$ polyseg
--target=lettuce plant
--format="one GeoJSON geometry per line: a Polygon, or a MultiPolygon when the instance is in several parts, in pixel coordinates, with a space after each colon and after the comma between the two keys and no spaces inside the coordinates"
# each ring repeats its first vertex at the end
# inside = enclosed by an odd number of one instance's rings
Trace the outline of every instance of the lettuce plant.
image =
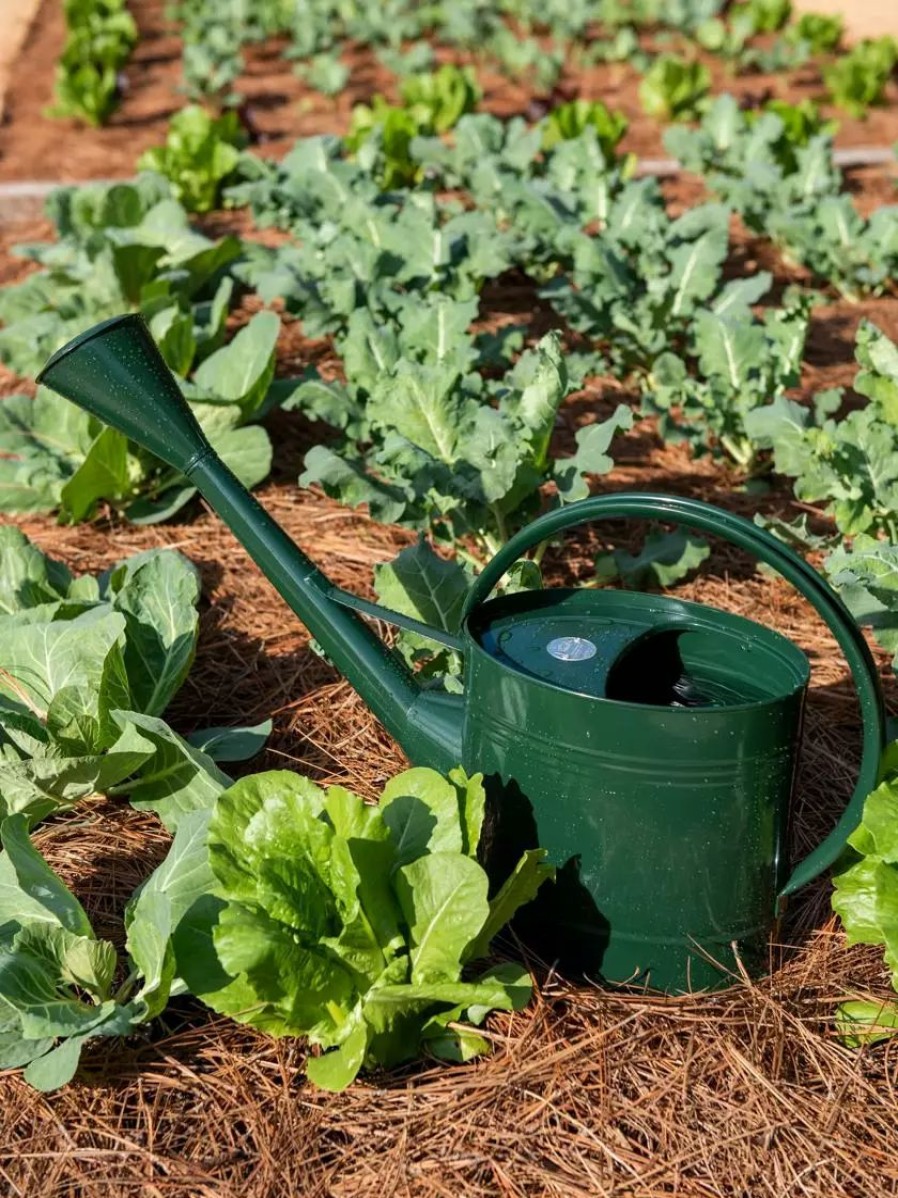
{"type": "Polygon", "coordinates": [[[64,0],[63,11],[67,27],[66,40],[56,71],[55,102],[48,114],[55,117],[73,117],[94,126],[104,124],[116,106],[119,98],[119,73],[137,42],[137,27],[123,0],[64,0]]]}
{"type": "Polygon", "coordinates": [[[639,87],[639,99],[644,111],[649,115],[665,121],[691,120],[699,116],[706,104],[706,98],[710,90],[711,77],[707,67],[700,62],[690,62],[673,55],[663,55],[656,58],[641,80],[639,87]]]}
{"type": "Polygon", "coordinates": [[[218,206],[224,185],[233,179],[240,157],[240,149],[246,144],[246,136],[234,111],[228,111],[216,118],[197,105],[190,105],[183,109],[172,119],[164,145],[151,148],[143,153],[138,160],[138,169],[156,172],[170,181],[173,195],[188,212],[207,212],[218,206]]]}
{"type": "Polygon", "coordinates": [[[544,122],[542,143],[544,149],[549,150],[559,142],[580,137],[587,128],[595,129],[600,147],[609,161],[613,161],[615,152],[628,127],[628,121],[621,112],[609,109],[599,101],[589,101],[579,98],[564,104],[558,105],[549,112],[544,122]]]}
{"type": "MultiPolygon", "coordinates": [[[[883,762],[884,782],[867,797],[861,823],[849,839],[850,850],[836,874],[832,906],[843,922],[849,944],[869,944],[883,948],[885,963],[894,989],[898,990],[898,937],[896,933],[896,911],[898,907],[898,784],[896,780],[895,746],[891,745],[883,762]]],[[[898,1033],[898,999],[856,999],[840,1004],[836,1023],[841,1036],[849,1046],[856,1047],[886,1039],[898,1033]]]]}
{"type": "Polygon", "coordinates": [[[383,187],[388,189],[414,183],[419,172],[409,150],[414,137],[441,134],[452,128],[464,114],[472,110],[481,96],[471,69],[445,65],[435,72],[406,77],[400,85],[402,105],[393,107],[380,95],[375,95],[371,105],[357,105],[353,110],[351,127],[346,140],[346,148],[356,154],[364,147],[369,161],[374,157],[378,163],[378,173],[383,187]]]}
{"type": "Polygon", "coordinates": [[[806,45],[808,56],[816,56],[835,52],[838,48],[844,32],[844,19],[839,13],[829,14],[807,12],[802,14],[787,28],[786,35],[793,43],[806,45]]]}
{"type": "Polygon", "coordinates": [[[553,873],[540,850],[529,850],[491,899],[487,875],[476,859],[486,807],[481,777],[456,768],[447,778],[422,767],[399,775],[386,784],[377,806],[369,806],[339,785],[322,789],[298,774],[278,770],[242,779],[218,796],[209,826],[208,847],[216,906],[211,928],[211,949],[178,961],[188,987],[216,1011],[277,1036],[303,1036],[325,1051],[307,1061],[308,1078],[328,1090],[342,1090],[365,1068],[394,1065],[424,1053],[460,1062],[490,1050],[478,1027],[492,1009],[518,1010],[530,999],[530,976],[517,964],[473,965],[487,956],[493,938],[553,873]]]}
{"type": "Polygon", "coordinates": [[[860,42],[836,61],[824,69],[823,76],[833,103],[855,117],[864,117],[871,106],[880,105],[885,102],[886,86],[898,62],[898,43],[890,35],[874,39],[866,39],[860,42]]]}

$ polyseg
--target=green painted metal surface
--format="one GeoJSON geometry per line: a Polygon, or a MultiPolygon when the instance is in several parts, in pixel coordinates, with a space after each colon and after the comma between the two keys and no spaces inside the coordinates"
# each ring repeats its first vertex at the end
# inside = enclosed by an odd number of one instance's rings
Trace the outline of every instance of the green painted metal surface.
{"type": "Polygon", "coordinates": [[[878,674],[856,622],[822,577],[783,544],[746,520],[697,501],[662,495],[629,494],[597,497],[548,513],[510,540],[474,582],[466,601],[460,645],[466,660],[464,698],[421,690],[411,672],[376,636],[358,612],[393,620],[394,614],[335,588],[214,455],[163,363],[141,318],[131,315],[104,322],[52,356],[40,380],[121,430],[191,478],[412,761],[445,770],[459,762],[484,774],[491,802],[486,848],[493,878],[500,879],[524,848],[543,845],[558,868],[558,881],[527,908],[520,928],[548,958],[616,983],[639,983],[674,992],[726,985],[738,958],[750,973],[762,972],[782,898],[831,865],[859,820],[864,797],[875,785],[886,730],[878,674]],[[807,658],[791,641],[747,619],[673,598],[608,591],[558,589],[490,597],[518,557],[576,524],[609,517],[663,520],[724,537],[772,566],[801,591],[830,627],[852,670],[864,720],[864,748],[857,788],[832,834],[790,872],[786,844],[808,671],[807,658]]]}

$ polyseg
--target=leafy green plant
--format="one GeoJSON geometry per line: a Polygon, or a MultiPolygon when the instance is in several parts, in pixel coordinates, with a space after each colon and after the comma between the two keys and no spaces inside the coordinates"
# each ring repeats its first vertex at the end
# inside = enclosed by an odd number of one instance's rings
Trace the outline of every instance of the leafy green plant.
{"type": "Polygon", "coordinates": [[[697,128],[673,127],[664,132],[664,146],[688,170],[705,175],[712,190],[743,213],[753,229],[762,227],[769,211],[838,192],[842,178],[832,165],[832,138],[837,124],[823,119],[815,103],[806,100],[796,105],[774,100],[759,109],[743,111],[733,95],[723,95],[714,99],[697,128]]]}
{"type": "Polygon", "coordinates": [[[436,133],[445,133],[456,125],[461,116],[474,110],[481,97],[481,93],[473,70],[468,67],[460,68],[447,63],[434,72],[420,74],[403,79],[400,85],[400,94],[404,105],[411,110],[419,127],[426,127],[436,133]]]}
{"type": "Polygon", "coordinates": [[[344,89],[350,77],[350,69],[342,60],[338,53],[328,51],[314,55],[307,61],[297,63],[294,69],[295,74],[306,82],[312,89],[330,97],[339,95],[344,89]]]}
{"type": "Polygon", "coordinates": [[[731,60],[736,60],[742,68],[758,64],[759,52],[749,44],[759,34],[776,32],[784,26],[791,12],[791,0],[744,0],[728,7],[725,17],[713,17],[701,23],[695,30],[695,38],[703,48],[731,60]]]}
{"type": "Polygon", "coordinates": [[[407,186],[417,178],[419,170],[409,151],[414,137],[443,133],[454,126],[463,114],[474,109],[480,94],[471,69],[445,65],[436,72],[405,78],[401,85],[402,106],[391,106],[382,95],[375,95],[371,105],[356,105],[345,147],[353,154],[366,147],[368,161],[375,157],[380,164],[378,172],[383,188],[407,186]]]}
{"type": "Polygon", "coordinates": [[[501,71],[512,79],[531,79],[538,88],[548,90],[554,87],[561,75],[565,60],[565,47],[557,40],[553,40],[548,46],[535,37],[520,36],[517,32],[505,26],[499,26],[484,44],[486,51],[495,58],[501,71]]]}
{"type": "Polygon", "coordinates": [[[875,537],[885,535],[892,544],[898,543],[898,450],[894,425],[898,414],[898,349],[876,326],[864,321],[857,333],[856,355],[860,368],[853,387],[869,399],[867,406],[837,417],[842,397],[840,390],[819,393],[812,410],[781,396],[771,405],[759,407],[745,419],[749,434],[762,448],[772,448],[775,471],[793,478],[796,496],[806,502],[822,502],[841,533],[852,537],[863,533],[875,537]]]}
{"type": "Polygon", "coordinates": [[[212,117],[200,106],[190,105],[175,115],[171,122],[164,145],[151,148],[143,153],[138,160],[138,169],[156,172],[169,180],[173,196],[190,212],[207,212],[218,205],[224,185],[232,180],[240,159],[240,150],[246,143],[246,136],[235,111],[229,111],[218,117],[212,117]]]}
{"type": "Polygon", "coordinates": [[[137,27],[123,0],[64,0],[63,9],[67,29],[65,45],[56,70],[55,101],[48,114],[57,117],[72,117],[95,126],[104,124],[118,103],[119,95],[119,72],[128,59],[138,39],[137,27]]]}
{"type": "Polygon", "coordinates": [[[205,851],[201,835],[209,815],[203,811],[177,835],[168,856],[131,899],[126,916],[126,979],[117,986],[120,961],[114,943],[98,938],[83,907],[32,845],[23,815],[7,816],[0,825],[3,850],[0,861],[0,1068],[25,1067],[24,1079],[38,1090],[50,1091],[65,1085],[76,1073],[83,1044],[98,1038],[123,1037],[161,1012],[172,993],[184,992],[174,973],[173,937],[187,934],[192,905],[203,898],[194,885],[205,851]]]}
{"type": "Polygon", "coordinates": [[[741,2],[732,6],[728,15],[735,19],[744,16],[750,23],[754,33],[772,33],[781,30],[790,18],[792,9],[791,0],[741,0],[741,2]]]}
{"type": "Polygon", "coordinates": [[[215,881],[209,868],[206,837],[214,799],[232,782],[206,755],[175,734],[159,719],[134,712],[116,711],[111,714],[124,735],[131,738],[134,775],[110,790],[131,795],[133,805],[156,811],[174,837],[167,856],[131,896],[124,913],[124,962],[115,944],[97,938],[85,911],[29,840],[27,816],[20,812],[4,817],[0,829],[0,1069],[25,1067],[24,1080],[39,1090],[50,1091],[65,1085],[77,1071],[82,1047],[95,1038],[122,1038],[161,1013],[171,997],[186,993],[184,961],[193,961],[209,937],[210,924],[219,905],[211,891],[215,881]]]}
{"type": "MultiPolygon", "coordinates": [[[[898,789],[895,771],[894,745],[887,750],[882,769],[884,780],[867,798],[861,823],[847,841],[852,851],[834,877],[833,908],[842,920],[849,944],[869,944],[882,947],[893,987],[898,990],[898,940],[895,933],[895,915],[898,898],[898,789]]],[[[837,1026],[843,1041],[853,1048],[890,1038],[898,1031],[898,1000],[851,1000],[840,1005],[837,1016],[837,1026]]]]}
{"type": "Polygon", "coordinates": [[[239,30],[229,23],[216,20],[214,14],[204,14],[205,19],[200,20],[195,28],[185,27],[182,66],[185,92],[191,100],[214,103],[223,106],[234,106],[240,103],[241,97],[234,89],[234,85],[245,69],[241,49],[244,39],[239,30]]]}
{"type": "Polygon", "coordinates": [[[823,77],[833,103],[855,117],[864,117],[871,106],[879,105],[885,102],[886,87],[898,61],[898,43],[890,35],[874,39],[865,39],[823,70],[823,77]]]}
{"type": "Polygon", "coordinates": [[[649,115],[665,121],[691,120],[697,118],[706,106],[706,101],[711,85],[711,77],[708,68],[700,62],[690,62],[672,55],[663,55],[656,58],[643,77],[639,86],[639,99],[644,111],[649,115]]]}
{"type": "Polygon", "coordinates": [[[811,112],[771,110],[753,118],[739,112],[734,97],[719,97],[698,130],[672,129],[665,134],[665,146],[689,169],[703,172],[710,188],[736,210],[751,230],[774,241],[787,263],[804,267],[835,287],[850,301],[885,289],[895,272],[898,240],[898,207],[879,207],[868,219],[859,214],[850,196],[841,192],[842,176],[833,164],[832,141],[833,126],[827,121],[817,133],[811,132],[817,117],[811,112]]]}
{"type": "Polygon", "coordinates": [[[159,549],[131,558],[102,575],[74,577],[64,565],[46,556],[14,526],[0,529],[0,817],[17,814],[33,823],[94,793],[106,793],[134,773],[151,756],[154,748],[129,725],[119,724],[114,715],[120,708],[152,717],[160,717],[183,682],[193,659],[197,639],[199,583],[195,569],[178,552],[159,549]]]}
{"type": "Polygon", "coordinates": [[[492,1009],[519,1010],[530,998],[527,970],[512,964],[494,965],[463,978],[470,964],[487,955],[491,941],[521,905],[531,900],[553,871],[543,863],[543,850],[528,851],[494,897],[489,900],[487,875],[476,858],[486,806],[480,774],[469,778],[459,767],[446,778],[429,769],[413,769],[392,778],[376,806],[368,806],[342,787],[321,788],[299,775],[280,770],[243,779],[217,797],[207,843],[219,906],[211,932],[216,960],[191,962],[186,980],[191,989],[217,1011],[276,1035],[303,1036],[326,1051],[306,1063],[309,1080],[329,1090],[344,1090],[363,1068],[388,1067],[425,1053],[461,1062],[490,1050],[478,1027],[492,1009]]]}
{"type": "Polygon", "coordinates": [[[169,182],[154,174],[142,174],[134,183],[60,188],[51,194],[46,208],[58,231],[58,241],[16,247],[16,252],[42,266],[22,282],[0,289],[0,359],[20,376],[35,375],[53,351],[98,320],[130,310],[139,310],[151,321],[168,364],[181,375],[222,343],[233,287],[229,269],[242,250],[235,236],[212,240],[192,229],[185,209],[171,197],[169,182]]]}
{"type": "Polygon", "coordinates": [[[823,117],[818,106],[812,100],[806,99],[796,104],[774,99],[766,102],[762,109],[747,110],[746,117],[749,126],[755,124],[767,114],[775,116],[782,123],[782,132],[777,136],[772,136],[769,142],[775,160],[786,173],[798,170],[797,150],[808,146],[814,138],[821,136],[834,136],[838,128],[838,123],[823,117]]]}
{"type": "Polygon", "coordinates": [[[808,55],[817,56],[837,51],[844,32],[844,21],[839,13],[830,14],[812,13],[808,12],[800,15],[797,20],[790,24],[786,32],[788,39],[798,44],[805,44],[808,55]]]}
{"type": "Polygon", "coordinates": [[[652,531],[646,536],[642,549],[635,555],[619,549],[598,555],[595,562],[596,576],[602,582],[609,582],[619,577],[627,588],[644,589],[648,586],[670,587],[683,580],[710,556],[710,546],[701,538],[678,528],[672,532],[652,531]]]}
{"type": "Polygon", "coordinates": [[[600,146],[609,160],[613,160],[615,152],[628,127],[628,122],[623,113],[609,109],[599,101],[588,101],[580,98],[557,106],[545,118],[542,141],[544,149],[549,150],[560,141],[580,137],[588,127],[595,130],[600,146]]]}
{"type": "Polygon", "coordinates": [[[259,223],[289,229],[294,238],[278,248],[254,247],[239,269],[239,275],[265,299],[279,297],[290,311],[302,315],[305,332],[314,335],[344,329],[352,313],[361,306],[394,323],[412,296],[439,292],[448,299],[471,300],[486,278],[492,278],[510,265],[508,240],[485,211],[464,211],[460,205],[442,205],[426,192],[381,194],[376,163],[349,162],[340,157],[336,139],[313,138],[300,143],[282,163],[261,168],[259,177],[228,192],[233,202],[249,202],[259,223]]]}
{"type": "Polygon", "coordinates": [[[699,311],[706,306],[715,306],[722,313],[730,309],[738,320],[748,304],[756,302],[770,286],[770,277],[762,272],[753,279],[724,283],[723,270],[729,247],[728,213],[722,205],[700,205],[672,221],[667,215],[656,181],[642,180],[628,184],[610,203],[601,239],[579,231],[569,231],[562,246],[572,257],[573,269],[554,278],[542,293],[573,328],[589,337],[608,355],[614,368],[622,373],[649,373],[660,354],[681,349],[699,311]]]}
{"type": "MultiPolygon", "coordinates": [[[[10,511],[59,511],[60,522],[74,523],[91,518],[102,501],[137,523],[152,523],[171,518],[197,493],[195,487],[116,430],[109,428],[56,394],[42,387],[34,400],[22,395],[0,400],[0,404],[0,509],[10,511]]],[[[200,423],[221,456],[248,487],[264,480],[270,470],[272,451],[269,435],[260,426],[244,427],[263,413],[273,376],[275,344],[280,325],[274,312],[258,313],[232,341],[205,359],[191,381],[183,380],[182,387],[200,423]]]]}
{"type": "Polygon", "coordinates": [[[755,471],[758,446],[754,421],[758,406],[773,401],[769,411],[780,410],[786,391],[798,384],[811,304],[808,296],[790,296],[782,309],[768,308],[760,317],[752,315],[745,304],[757,298],[756,279],[734,280],[718,302],[709,309],[698,311],[689,331],[688,356],[665,352],[656,359],[642,392],[647,410],[658,415],[660,431],[669,440],[686,440],[698,453],[708,449],[725,454],[748,472],[755,471]]]}
{"type": "Polygon", "coordinates": [[[609,421],[579,430],[574,458],[552,458],[550,442],[557,412],[569,389],[558,339],[549,334],[502,379],[488,381],[466,368],[475,352],[472,337],[464,335],[472,308],[441,303],[419,311],[417,324],[407,321],[399,334],[379,326],[361,310],[353,320],[342,348],[350,387],[318,381],[302,384],[290,403],[345,430],[342,441],[318,446],[307,452],[301,485],[318,484],[330,495],[351,506],[366,502],[374,518],[428,531],[438,540],[456,547],[463,538],[472,537],[480,552],[492,553],[534,512],[541,484],[554,481],[560,500],[574,500],[588,493],[584,474],[606,472],[613,465],[607,451],[614,430],[628,428],[633,417],[623,405],[609,421]]]}

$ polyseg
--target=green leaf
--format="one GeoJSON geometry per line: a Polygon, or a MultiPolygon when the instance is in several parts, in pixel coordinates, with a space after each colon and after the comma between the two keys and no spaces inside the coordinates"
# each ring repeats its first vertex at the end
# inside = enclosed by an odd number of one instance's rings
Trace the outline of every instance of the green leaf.
{"type": "Polygon", "coordinates": [[[30,922],[57,926],[79,936],[94,937],[90,922],[83,908],[50,868],[31,843],[25,817],[20,814],[9,816],[0,824],[0,836],[5,854],[0,865],[0,919],[5,914],[4,922],[10,919],[18,922],[21,915],[30,922]],[[17,886],[21,905],[16,911],[17,897],[14,892],[17,886]]]}
{"type": "Polygon", "coordinates": [[[193,659],[198,632],[199,575],[195,567],[183,556],[171,551],[157,550],[129,559],[110,574],[107,585],[113,608],[125,616],[126,632],[124,659],[131,686],[131,705],[147,715],[161,715],[185,678],[193,659]]]}
{"type": "Polygon", "coordinates": [[[543,882],[554,880],[555,870],[553,866],[546,864],[547,850],[533,849],[524,853],[515,868],[489,903],[489,914],[475,941],[469,946],[465,956],[468,960],[487,955],[491,941],[513,917],[519,908],[534,899],[543,882]]]}
{"type": "Polygon", "coordinates": [[[162,1011],[168,1002],[176,967],[174,950],[171,942],[173,919],[170,899],[163,889],[157,886],[148,885],[141,892],[131,909],[128,929],[127,948],[131,960],[142,976],[139,997],[146,1006],[147,1017],[151,1018],[162,1011]]]}
{"type": "Polygon", "coordinates": [[[462,851],[468,856],[476,858],[485,816],[486,794],[483,784],[483,775],[478,773],[468,776],[463,768],[459,766],[449,772],[448,777],[456,789],[460,809],[462,837],[462,851]]]}
{"type": "Polygon", "coordinates": [[[207,838],[211,810],[197,810],[181,818],[168,855],[130,900],[126,915],[128,953],[143,979],[138,998],[146,1007],[146,1017],[150,1018],[164,1008],[175,985],[176,976],[183,968],[192,977],[197,977],[197,961],[187,955],[195,946],[194,934],[202,930],[210,910],[208,901],[216,885],[209,861],[207,838]]]}
{"type": "Polygon", "coordinates": [[[839,1004],[836,1017],[836,1026],[838,1037],[847,1048],[861,1048],[888,1040],[898,1032],[898,1004],[884,1000],[880,1002],[859,1000],[854,1000],[839,1004]]]}
{"type": "Polygon", "coordinates": [[[60,491],[60,520],[69,523],[77,523],[92,516],[100,499],[119,502],[128,497],[132,484],[127,438],[115,429],[106,428],[97,436],[82,463],[60,491]]]}
{"type": "Polygon", "coordinates": [[[489,914],[486,875],[477,863],[459,853],[441,851],[428,854],[401,867],[396,874],[396,893],[410,929],[411,941],[412,983],[423,984],[435,981],[458,981],[467,948],[480,932],[489,914]]]}
{"type": "Polygon", "coordinates": [[[311,1057],[307,1062],[306,1069],[308,1078],[317,1086],[331,1092],[341,1092],[354,1081],[364,1062],[368,1044],[369,1029],[364,1021],[359,1019],[350,1035],[336,1048],[319,1057],[311,1057]]]}
{"type": "Polygon", "coordinates": [[[130,711],[115,712],[115,720],[123,730],[132,725],[156,750],[153,756],[138,773],[134,781],[123,784],[119,789],[128,795],[134,808],[154,810],[170,831],[176,831],[181,820],[194,811],[211,809],[218,795],[230,784],[230,779],[218,769],[211,758],[189,744],[157,718],[130,711]]]}
{"type": "Polygon", "coordinates": [[[427,853],[462,853],[464,842],[460,797],[456,787],[439,773],[427,767],[414,767],[395,776],[384,787],[380,800],[380,810],[394,842],[397,867],[411,862],[427,853]]]}
{"type": "MultiPolygon", "coordinates": [[[[35,756],[18,760],[0,757],[0,812],[7,814],[22,812],[32,826],[47,815],[70,806],[80,799],[96,794],[108,792],[133,774],[153,753],[153,745],[133,728],[127,727],[106,751],[85,756],[63,756],[57,746],[46,756],[35,756]]],[[[5,717],[8,731],[10,717],[5,717]]]]}
{"type": "Polygon", "coordinates": [[[46,602],[54,602],[67,594],[72,584],[72,577],[66,567],[43,554],[17,527],[10,525],[0,528],[0,613],[5,614],[22,611],[46,602]]]}
{"type": "Polygon", "coordinates": [[[140,525],[158,523],[168,520],[180,511],[197,493],[197,488],[187,483],[177,483],[156,494],[140,497],[128,504],[124,512],[125,518],[132,523],[140,525]]]}
{"type": "Polygon", "coordinates": [[[375,565],[374,584],[379,601],[387,608],[412,617],[436,629],[454,633],[459,629],[462,609],[469,585],[468,576],[459,563],[439,557],[422,537],[417,543],[402,550],[392,562],[375,565]]]}
{"type": "Polygon", "coordinates": [[[652,584],[667,589],[686,577],[710,556],[710,546],[702,539],[679,528],[671,532],[652,532],[647,535],[642,550],[634,556],[621,549],[608,554],[599,555],[596,560],[596,573],[600,580],[606,581],[619,575],[628,587],[639,589],[652,584]]]}
{"type": "Polygon", "coordinates": [[[210,727],[194,732],[186,738],[189,744],[200,750],[215,762],[239,762],[249,760],[263,750],[272,730],[273,725],[272,720],[267,719],[254,726],[210,727]]]}
{"type": "Polygon", "coordinates": [[[60,1036],[83,1036],[108,1020],[115,1011],[115,1004],[110,1001],[97,1005],[81,1000],[64,979],[52,949],[48,949],[46,941],[54,936],[54,929],[39,925],[18,931],[11,948],[0,948],[0,999],[15,1009],[18,1015],[23,1039],[31,1040],[60,1036]]]}
{"type": "Polygon", "coordinates": [[[70,1036],[50,1051],[31,1061],[24,1073],[24,1080],[40,1092],[49,1092],[60,1088],[70,1082],[77,1071],[82,1046],[87,1036],[70,1036]]]}
{"type": "Polygon", "coordinates": [[[256,314],[243,329],[238,332],[229,344],[213,353],[201,363],[194,377],[194,385],[207,398],[239,404],[244,417],[250,417],[261,407],[274,374],[275,348],[280,328],[280,320],[274,312],[266,311],[256,314]]]}
{"type": "Polygon", "coordinates": [[[619,405],[614,414],[608,420],[587,425],[576,432],[577,451],[572,458],[558,459],[554,465],[554,475],[560,498],[565,502],[574,502],[587,497],[589,490],[585,476],[591,474],[606,474],[613,468],[614,462],[608,451],[617,432],[632,429],[633,419],[632,411],[624,405],[619,405]]]}
{"type": "Polygon", "coordinates": [[[404,492],[398,487],[382,481],[369,473],[362,462],[342,458],[327,446],[319,445],[312,448],[305,456],[305,469],[299,480],[300,486],[305,487],[317,482],[329,497],[337,499],[346,506],[355,507],[367,504],[372,517],[386,523],[394,522],[401,518],[407,502],[404,492]]]}
{"type": "Polygon", "coordinates": [[[369,416],[378,426],[402,430],[402,436],[439,461],[450,463],[455,459],[466,400],[459,389],[457,371],[451,366],[421,366],[402,359],[392,378],[381,380],[375,387],[369,405],[369,416]]]}
{"type": "Polygon", "coordinates": [[[214,449],[229,468],[247,488],[251,488],[266,478],[270,472],[273,452],[270,439],[265,429],[259,426],[252,426],[229,430],[209,437],[214,449]]]}
{"type": "Polygon", "coordinates": [[[550,440],[559,408],[568,391],[568,380],[558,334],[549,334],[541,340],[536,349],[520,359],[515,370],[515,379],[529,377],[516,407],[516,414],[529,435],[535,465],[540,469],[546,464],[550,440]]]}
{"type": "Polygon", "coordinates": [[[0,639],[0,694],[45,717],[54,696],[64,688],[78,687],[93,696],[93,715],[102,718],[101,701],[110,655],[119,654],[126,625],[121,615],[100,609],[72,619],[30,624],[19,624],[0,639]]]}

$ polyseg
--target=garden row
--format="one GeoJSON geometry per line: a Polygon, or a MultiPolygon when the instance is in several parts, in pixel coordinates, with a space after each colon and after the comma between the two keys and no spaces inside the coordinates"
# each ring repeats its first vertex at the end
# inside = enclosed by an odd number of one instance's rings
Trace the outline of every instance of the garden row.
{"type": "MultiPolygon", "coordinates": [[[[536,4],[528,0],[509,0],[492,6],[465,0],[450,5],[399,3],[379,7],[329,0],[268,0],[248,6],[241,1],[177,0],[166,11],[178,25],[183,43],[182,89],[190,98],[221,106],[239,105],[242,98],[234,87],[245,71],[244,48],[278,38],[282,53],[310,88],[330,97],[344,91],[351,74],[343,53],[347,46],[373,48],[379,64],[406,88],[447,55],[459,55],[550,92],[566,74],[609,63],[628,63],[644,73],[639,95],[647,114],[662,119],[680,119],[696,112],[709,94],[713,80],[702,54],[722,60],[731,74],[784,72],[819,64],[831,103],[852,116],[863,116],[871,105],[881,104],[898,56],[898,46],[888,37],[868,40],[842,53],[842,18],[819,14],[792,15],[790,0],[691,0],[669,5],[653,0],[604,0],[599,4],[536,4]]],[[[55,114],[98,124],[108,119],[120,95],[120,73],[138,39],[137,28],[123,0],[66,0],[64,8],[69,34],[57,73],[55,114]]]]}

